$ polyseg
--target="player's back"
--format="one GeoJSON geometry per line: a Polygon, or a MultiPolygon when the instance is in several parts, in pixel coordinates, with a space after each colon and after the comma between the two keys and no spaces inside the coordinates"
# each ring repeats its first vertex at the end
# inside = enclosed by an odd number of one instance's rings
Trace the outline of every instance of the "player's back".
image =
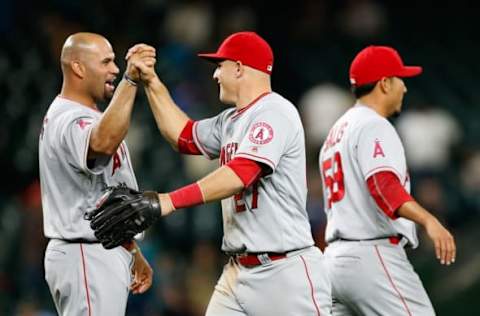
{"type": "Polygon", "coordinates": [[[391,171],[395,173],[407,190],[409,190],[409,180],[402,145],[392,125],[372,109],[357,103],[341,117],[333,126],[320,152],[319,162],[324,188],[325,209],[328,219],[326,234],[327,243],[338,239],[359,240],[383,238],[401,234],[407,237],[412,244],[416,244],[416,235],[413,223],[403,219],[392,220],[378,208],[370,193],[366,182],[369,177],[378,171],[391,171]],[[395,157],[386,157],[385,152],[389,152],[389,148],[395,148],[400,154],[395,157]]]}

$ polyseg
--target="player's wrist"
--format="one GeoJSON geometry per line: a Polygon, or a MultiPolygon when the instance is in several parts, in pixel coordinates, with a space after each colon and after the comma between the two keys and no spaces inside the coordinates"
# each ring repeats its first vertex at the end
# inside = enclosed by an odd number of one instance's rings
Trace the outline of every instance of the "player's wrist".
{"type": "Polygon", "coordinates": [[[129,250],[132,255],[136,257],[136,256],[141,255],[141,253],[140,249],[136,243],[135,242],[133,248],[129,250]]]}
{"type": "Polygon", "coordinates": [[[139,248],[135,241],[134,240],[130,240],[122,244],[122,247],[126,249],[128,251],[133,255],[135,255],[139,252],[139,248]]]}
{"type": "Polygon", "coordinates": [[[126,72],[125,72],[123,76],[123,79],[128,83],[131,85],[136,87],[139,83],[139,80],[135,80],[131,75],[126,72]]]}
{"type": "Polygon", "coordinates": [[[423,221],[423,225],[426,230],[436,229],[441,224],[437,218],[432,215],[428,214],[430,215],[426,215],[425,219],[423,221]]]}
{"type": "Polygon", "coordinates": [[[144,86],[146,87],[150,87],[160,82],[158,77],[155,72],[147,74],[142,73],[141,75],[141,79],[144,86]]]}
{"type": "Polygon", "coordinates": [[[188,185],[183,187],[168,194],[168,198],[171,202],[174,209],[185,208],[191,207],[196,205],[203,204],[205,201],[203,194],[197,182],[188,185]]]}
{"type": "Polygon", "coordinates": [[[163,216],[169,215],[171,213],[176,210],[173,204],[169,195],[169,194],[164,193],[162,194],[158,194],[158,196],[160,203],[160,215],[163,216]]]}
{"type": "Polygon", "coordinates": [[[157,93],[159,93],[163,94],[168,93],[168,89],[166,87],[161,81],[157,75],[156,74],[151,78],[144,84],[145,86],[146,87],[157,93]]]}

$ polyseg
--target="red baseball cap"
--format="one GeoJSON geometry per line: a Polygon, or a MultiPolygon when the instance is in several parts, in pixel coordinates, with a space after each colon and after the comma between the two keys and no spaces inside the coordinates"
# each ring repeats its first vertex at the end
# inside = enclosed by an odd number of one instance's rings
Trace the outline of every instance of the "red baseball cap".
{"type": "Polygon", "coordinates": [[[360,86],[378,81],[384,77],[412,77],[422,73],[422,67],[416,66],[405,66],[400,56],[396,50],[387,46],[368,46],[357,54],[350,66],[350,83],[355,86],[360,86]]]}
{"type": "Polygon", "coordinates": [[[273,64],[273,53],[271,48],[267,42],[257,34],[254,32],[238,32],[231,35],[225,39],[218,49],[216,53],[204,53],[198,54],[198,56],[213,62],[217,62],[220,60],[226,60],[239,61],[243,64],[271,75],[273,64]]]}

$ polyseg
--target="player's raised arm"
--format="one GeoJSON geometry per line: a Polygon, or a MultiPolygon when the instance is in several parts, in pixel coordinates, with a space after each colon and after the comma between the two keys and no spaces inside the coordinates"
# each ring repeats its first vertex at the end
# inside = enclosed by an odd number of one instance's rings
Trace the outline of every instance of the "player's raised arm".
{"type": "MultiPolygon", "coordinates": [[[[164,137],[171,145],[175,150],[179,150],[179,138],[190,119],[175,103],[166,87],[156,74],[154,68],[147,65],[138,65],[141,72],[141,78],[145,85],[145,91],[157,125],[161,133],[164,137]]],[[[129,50],[126,57],[128,60],[141,49],[141,45],[136,45],[129,50]]]]}
{"type": "Polygon", "coordinates": [[[128,129],[133,102],[137,89],[135,80],[140,78],[135,63],[140,62],[154,66],[155,52],[153,48],[139,53],[130,60],[125,74],[131,78],[122,80],[116,90],[114,82],[120,71],[114,62],[115,54],[110,42],[100,34],[81,32],[70,35],[66,40],[61,53],[61,61],[63,80],[62,89],[49,106],[43,121],[43,128],[39,141],[39,172],[41,188],[44,236],[49,240],[45,253],[45,278],[59,316],[80,315],[125,315],[129,293],[142,293],[150,288],[153,278],[153,271],[133,239],[135,235],[128,232],[118,244],[109,251],[100,246],[101,242],[84,218],[86,211],[98,206],[100,202],[107,199],[103,188],[122,184],[134,191],[138,188],[127,144],[122,141],[128,129]],[[111,102],[104,114],[97,107],[98,102],[111,102]],[[84,285],[81,297],[70,290],[79,288],[84,285]]]}
{"type": "MultiPolygon", "coordinates": [[[[137,82],[139,82],[140,74],[137,67],[140,65],[147,67],[153,67],[155,63],[155,48],[146,45],[143,45],[141,50],[138,51],[129,58],[126,72],[109,105],[98,123],[92,129],[90,138],[88,158],[93,158],[99,155],[111,155],[115,153],[119,145],[126,135],[130,124],[131,114],[137,89],[137,82]]],[[[106,63],[113,62],[113,58],[103,61],[106,63]]]]}
{"type": "Polygon", "coordinates": [[[161,133],[174,149],[178,150],[179,146],[178,144],[180,136],[190,119],[175,103],[171,97],[169,92],[165,85],[161,82],[157,76],[155,75],[149,83],[145,85],[145,91],[147,95],[151,109],[154,115],[158,127],[161,133]]]}
{"type": "MultiPolygon", "coordinates": [[[[254,32],[237,32],[226,38],[215,53],[202,53],[197,55],[216,64],[212,78],[219,87],[219,100],[229,107],[215,116],[193,122],[177,107],[163,84],[151,68],[141,69],[141,80],[145,82],[148,99],[161,133],[180,153],[201,154],[210,159],[218,159],[221,167],[200,180],[172,192],[161,194],[154,191],[138,191],[124,186],[110,187],[96,209],[86,215],[90,225],[106,249],[113,248],[134,233],[145,230],[161,217],[175,210],[222,199],[222,215],[224,226],[222,250],[230,257],[206,310],[205,315],[211,316],[236,314],[240,316],[255,315],[330,315],[332,309],[331,286],[329,277],[323,268],[324,260],[320,250],[314,246],[306,205],[307,192],[305,143],[303,126],[297,109],[291,102],[272,90],[270,78],[274,59],[273,52],[267,41],[254,32]],[[225,280],[240,271],[245,274],[246,284],[233,285],[228,293],[222,290],[225,280]],[[293,295],[285,295],[283,288],[304,289],[293,295]],[[238,296],[245,297],[246,304],[238,305],[238,296]]],[[[135,46],[127,56],[135,51],[135,46]]]]}

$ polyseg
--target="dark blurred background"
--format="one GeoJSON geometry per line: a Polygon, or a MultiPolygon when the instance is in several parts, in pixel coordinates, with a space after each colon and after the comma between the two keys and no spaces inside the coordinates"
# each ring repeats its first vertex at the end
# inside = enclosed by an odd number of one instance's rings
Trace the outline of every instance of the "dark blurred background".
{"type": "MultiPolygon", "coordinates": [[[[432,1],[321,0],[269,3],[260,1],[64,0],[35,1],[0,0],[0,168],[3,178],[0,202],[0,315],[56,315],[43,274],[43,255],[46,244],[42,231],[42,215],[38,176],[37,141],[43,116],[52,100],[60,92],[61,80],[59,57],[62,44],[69,34],[80,31],[101,33],[110,40],[117,55],[117,63],[121,69],[125,68],[124,56],[128,48],[139,41],[157,47],[157,73],[167,85],[177,103],[195,120],[216,114],[223,108],[217,98],[217,87],[211,79],[213,66],[197,58],[196,52],[215,50],[224,37],[238,30],[255,30],[270,42],[275,54],[273,89],[295,102],[304,120],[307,140],[309,198],[308,207],[314,236],[319,246],[324,247],[323,233],[325,224],[318,166],[318,150],[334,120],[354,102],[349,92],[348,69],[351,60],[360,49],[370,44],[387,44],[397,48],[407,64],[416,64],[424,66],[423,76],[405,80],[409,90],[404,102],[404,112],[394,122],[405,144],[415,198],[443,220],[454,233],[458,244],[457,262],[452,267],[443,267],[436,262],[430,241],[420,232],[422,243],[418,249],[409,251],[410,258],[421,277],[439,315],[478,315],[480,307],[480,252],[477,242],[480,237],[480,111],[478,22],[480,14],[475,1],[451,1],[447,7],[432,1]]],[[[219,203],[214,203],[179,212],[163,220],[148,232],[141,246],[155,272],[154,286],[147,294],[130,298],[127,315],[195,316],[203,314],[225,259],[220,250],[222,227],[219,203]]],[[[142,90],[138,95],[128,142],[140,188],[162,191],[171,190],[197,179],[218,166],[200,157],[179,157],[160,136],[142,90]]]]}

